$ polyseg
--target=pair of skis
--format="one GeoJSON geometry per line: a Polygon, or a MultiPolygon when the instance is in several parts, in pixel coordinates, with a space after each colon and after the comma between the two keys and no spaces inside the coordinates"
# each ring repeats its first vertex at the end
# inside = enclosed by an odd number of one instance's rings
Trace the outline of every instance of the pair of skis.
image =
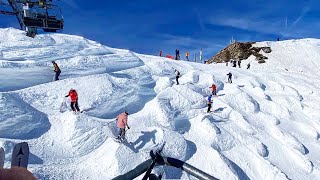
{"type": "MultiPolygon", "coordinates": [[[[16,144],[13,150],[12,155],[11,163],[11,167],[17,166],[27,168],[28,164],[29,156],[29,147],[27,142],[24,142],[16,144]]],[[[0,151],[0,168],[3,168],[5,159],[5,153],[3,148],[1,146],[0,151]]]]}

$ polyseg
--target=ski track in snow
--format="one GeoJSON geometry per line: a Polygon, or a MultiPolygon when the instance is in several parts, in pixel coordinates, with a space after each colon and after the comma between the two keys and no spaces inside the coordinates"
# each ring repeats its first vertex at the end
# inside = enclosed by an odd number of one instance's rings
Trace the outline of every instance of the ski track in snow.
{"type": "MultiPolygon", "coordinates": [[[[220,179],[317,179],[320,175],[320,136],[319,95],[320,83],[317,79],[319,74],[320,41],[315,39],[292,40],[280,42],[261,42],[256,45],[271,46],[273,52],[265,55],[269,57],[266,64],[251,63],[252,70],[227,67],[223,64],[206,65],[191,62],[175,61],[160,57],[139,54],[126,50],[110,48],[78,36],[58,34],[39,35],[32,39],[25,37],[22,31],[9,28],[0,30],[0,84],[0,147],[4,147],[6,154],[5,167],[9,167],[10,155],[15,143],[25,141],[29,143],[31,152],[29,169],[40,179],[110,179],[131,170],[149,157],[149,151],[158,147],[165,141],[164,155],[182,160],[220,179]],[[117,133],[115,117],[125,110],[130,112],[128,124],[132,128],[127,131],[127,140],[132,143],[119,144],[113,140],[117,133]],[[69,110],[69,100],[64,97],[72,87],[78,91],[80,108],[86,110],[83,114],[75,115],[69,110]],[[206,113],[207,106],[206,101],[207,95],[211,93],[210,87],[213,82],[217,84],[218,96],[213,98],[212,113],[206,113]],[[62,70],[61,81],[52,82],[52,60],[56,61],[62,70]],[[175,85],[174,69],[178,69],[182,75],[179,79],[180,85],[175,85]],[[233,74],[233,84],[225,83],[226,75],[230,70],[233,74]],[[66,103],[63,112],[59,112],[61,103],[66,103]]],[[[175,168],[164,167],[165,178],[194,179],[191,176],[175,168]]]]}

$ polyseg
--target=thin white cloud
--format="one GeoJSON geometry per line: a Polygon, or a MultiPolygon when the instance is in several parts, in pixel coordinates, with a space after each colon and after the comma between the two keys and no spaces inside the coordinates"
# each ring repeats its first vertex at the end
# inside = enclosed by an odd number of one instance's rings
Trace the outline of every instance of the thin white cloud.
{"type": "Polygon", "coordinates": [[[299,16],[292,24],[289,29],[291,29],[295,27],[304,17],[310,10],[311,9],[309,5],[308,5],[304,7],[303,7],[302,11],[299,16]]]}
{"type": "Polygon", "coordinates": [[[237,17],[225,16],[221,16],[219,17],[215,17],[208,20],[208,24],[209,23],[213,25],[224,26],[231,27],[243,30],[259,32],[260,33],[279,33],[279,29],[281,28],[282,24],[283,23],[279,20],[273,20],[261,18],[257,19],[253,17],[237,17]]]}

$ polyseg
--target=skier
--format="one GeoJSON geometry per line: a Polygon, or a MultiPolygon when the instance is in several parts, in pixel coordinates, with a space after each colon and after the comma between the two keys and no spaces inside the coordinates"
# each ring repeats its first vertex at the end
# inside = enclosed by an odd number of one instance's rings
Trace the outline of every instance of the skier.
{"type": "Polygon", "coordinates": [[[127,127],[129,130],[130,128],[127,123],[128,113],[126,110],[125,112],[124,112],[120,114],[116,117],[117,121],[117,126],[119,129],[119,133],[117,137],[118,140],[123,141],[125,138],[125,128],[127,127]]]}
{"type": "Polygon", "coordinates": [[[70,106],[74,113],[80,112],[80,110],[78,106],[78,96],[76,90],[75,90],[71,88],[68,94],[69,95],[64,96],[66,97],[70,96],[71,102],[70,106]]]}
{"type": "Polygon", "coordinates": [[[200,51],[200,64],[202,61],[202,48],[200,51]]]}
{"type": "Polygon", "coordinates": [[[161,58],[162,56],[162,50],[160,50],[160,54],[159,54],[161,58]]]}
{"type": "Polygon", "coordinates": [[[250,61],[247,65],[247,69],[250,69],[250,61]]]}
{"type": "Polygon", "coordinates": [[[233,60],[233,67],[236,67],[236,60],[233,60]]]}
{"type": "Polygon", "coordinates": [[[189,52],[187,52],[185,53],[187,61],[189,61],[189,52]]]}
{"type": "Polygon", "coordinates": [[[211,87],[212,89],[212,95],[215,95],[216,97],[216,85],[214,84],[213,83],[211,87]]]}
{"type": "Polygon", "coordinates": [[[179,85],[179,81],[178,80],[180,76],[180,72],[176,69],[175,70],[176,80],[176,84],[179,85]]]}
{"type": "Polygon", "coordinates": [[[55,76],[54,77],[54,81],[55,81],[59,80],[59,76],[61,72],[60,68],[59,67],[55,61],[52,61],[52,63],[54,67],[55,76]]]}
{"type": "Polygon", "coordinates": [[[212,96],[211,93],[208,97],[207,101],[208,107],[207,112],[208,114],[211,110],[212,98],[211,100],[212,96]]]}
{"type": "Polygon", "coordinates": [[[241,68],[241,60],[238,60],[238,67],[241,68]]]}
{"type": "Polygon", "coordinates": [[[231,85],[232,81],[232,73],[230,72],[227,74],[228,78],[228,83],[230,83],[231,85]]]}
{"type": "Polygon", "coordinates": [[[180,60],[180,56],[179,51],[180,50],[176,49],[176,60],[180,60]]]}

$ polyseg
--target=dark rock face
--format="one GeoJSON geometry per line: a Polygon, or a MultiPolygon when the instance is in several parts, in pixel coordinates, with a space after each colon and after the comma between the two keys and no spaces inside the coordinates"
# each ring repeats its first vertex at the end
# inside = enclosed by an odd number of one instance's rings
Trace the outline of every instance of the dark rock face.
{"type": "Polygon", "coordinates": [[[240,60],[247,59],[249,56],[254,55],[259,63],[265,63],[265,59],[269,59],[258,52],[262,51],[261,50],[266,53],[270,53],[272,51],[270,47],[252,47],[252,45],[256,42],[234,42],[219,52],[217,54],[207,61],[207,63],[219,63],[228,62],[231,60],[229,59],[240,60]]]}

